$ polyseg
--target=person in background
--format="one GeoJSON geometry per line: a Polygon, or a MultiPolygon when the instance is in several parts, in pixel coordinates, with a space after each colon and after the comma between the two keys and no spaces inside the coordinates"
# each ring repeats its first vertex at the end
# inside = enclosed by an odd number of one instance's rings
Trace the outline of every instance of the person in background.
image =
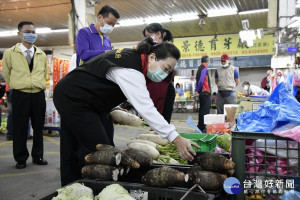
{"type": "Polygon", "coordinates": [[[113,7],[109,5],[105,5],[99,10],[96,24],[89,24],[91,26],[80,29],[77,34],[76,41],[76,48],[77,60],[76,58],[77,67],[81,65],[82,63],[87,61],[97,56],[106,52],[107,51],[112,50],[111,42],[107,35],[111,33],[120,16],[117,10],[113,7]]]}
{"type": "Polygon", "coordinates": [[[277,85],[283,82],[285,82],[285,80],[284,75],[282,70],[278,70],[277,73],[277,78],[276,79],[277,85]]]}
{"type": "Polygon", "coordinates": [[[243,89],[247,95],[252,96],[267,96],[267,97],[271,94],[266,90],[265,90],[262,88],[258,86],[254,85],[250,85],[250,83],[246,81],[244,81],[242,85],[243,89]]]}
{"type": "MultiPolygon", "coordinates": [[[[6,83],[6,87],[7,105],[7,122],[6,131],[7,129],[6,135],[6,139],[9,141],[13,140],[13,126],[12,107],[12,103],[11,99],[12,93],[13,90],[9,89],[8,83],[7,85],[6,83]]],[[[32,139],[33,137],[30,133],[30,129],[31,123],[29,119],[28,130],[27,139],[32,139]]]]}
{"type": "MultiPolygon", "coordinates": [[[[174,71],[174,69],[163,81],[159,82],[152,81],[148,78],[146,77],[148,91],[150,92],[150,96],[153,101],[155,106],[157,109],[163,116],[168,123],[170,123],[175,99],[175,90],[173,85],[174,71]]],[[[168,30],[163,28],[161,24],[157,23],[151,23],[144,28],[143,33],[144,37],[151,37],[153,41],[153,43],[172,42],[173,42],[173,38],[172,33],[168,30]]]]}
{"type": "Polygon", "coordinates": [[[229,61],[229,57],[226,53],[221,56],[221,65],[215,72],[215,83],[217,84],[218,90],[216,103],[217,107],[217,114],[224,114],[224,105],[226,101],[229,104],[233,104],[236,97],[235,89],[239,83],[239,74],[238,69],[231,65],[229,61]]]}
{"type": "Polygon", "coordinates": [[[128,99],[142,117],[154,131],[164,138],[175,144],[181,157],[186,160],[192,160],[195,153],[191,145],[201,148],[197,144],[180,136],[173,125],[167,123],[154,106],[146,86],[146,76],[153,81],[162,81],[171,73],[180,57],[180,52],[176,46],[170,43],[164,43],[153,45],[152,38],[147,38],[138,45],[137,49],[119,49],[110,51],[91,60],[78,67],[61,79],[55,87],[53,99],[56,107],[61,117],[61,150],[61,180],[62,186],[81,178],[81,168],[84,164],[84,158],[88,153],[96,151],[96,144],[103,144],[114,145],[113,138],[113,132],[105,130],[104,124],[109,122],[102,120],[101,115],[108,115],[109,112],[118,105],[128,99]],[[82,123],[73,123],[78,121],[82,123]]]}
{"type": "MultiPolygon", "coordinates": [[[[107,35],[111,33],[117,21],[120,17],[119,12],[113,7],[109,5],[105,5],[99,10],[96,24],[89,24],[91,26],[80,29],[78,32],[76,40],[76,53],[77,57],[76,62],[77,67],[78,67],[85,62],[108,51],[112,50],[111,42],[107,35]]],[[[110,115],[103,115],[100,117],[108,122],[103,124],[108,132],[113,132],[114,127],[111,123],[112,119],[110,115]]]]}
{"type": "Polygon", "coordinates": [[[46,82],[48,66],[46,54],[34,45],[38,35],[35,32],[35,25],[31,22],[27,21],[23,21],[18,24],[18,35],[22,42],[17,44],[4,52],[3,59],[3,73],[5,80],[13,91],[11,96],[13,119],[13,153],[17,169],[21,169],[26,167],[26,162],[29,156],[29,153],[26,144],[29,118],[31,119],[33,131],[33,142],[31,154],[33,163],[40,165],[47,165],[48,163],[43,157],[44,152],[43,141],[43,130],[45,118],[46,103],[45,96],[46,82]]]}
{"type": "Polygon", "coordinates": [[[212,97],[212,101],[211,99],[212,103],[216,103],[216,101],[217,93],[215,92],[213,92],[212,97]]]}
{"type": "Polygon", "coordinates": [[[179,94],[177,95],[182,96],[184,93],[183,89],[179,83],[176,83],[175,90],[176,94],[179,94]]]}
{"type": "Polygon", "coordinates": [[[273,70],[267,70],[267,76],[262,79],[261,84],[261,88],[262,88],[267,91],[269,92],[270,90],[270,78],[273,72],[273,70]]]}
{"type": "MultiPolygon", "coordinates": [[[[0,105],[0,125],[1,127],[2,119],[2,107],[3,99],[2,99],[5,94],[6,89],[6,85],[2,72],[0,72],[0,102],[1,100],[0,105]]],[[[1,131],[0,129],[0,133],[4,133],[1,131]]]]}
{"type": "Polygon", "coordinates": [[[199,95],[199,104],[200,104],[198,116],[198,127],[201,131],[205,133],[206,131],[206,127],[204,123],[204,115],[209,114],[211,106],[211,87],[210,80],[207,68],[210,62],[210,60],[208,56],[203,56],[201,59],[201,64],[198,68],[196,76],[196,91],[199,95]]]}

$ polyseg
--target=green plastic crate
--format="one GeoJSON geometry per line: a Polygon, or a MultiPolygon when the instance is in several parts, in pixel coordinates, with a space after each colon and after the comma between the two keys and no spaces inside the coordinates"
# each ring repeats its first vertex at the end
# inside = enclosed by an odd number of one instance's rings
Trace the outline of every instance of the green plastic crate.
{"type": "Polygon", "coordinates": [[[187,139],[189,139],[198,144],[201,148],[202,149],[197,149],[196,147],[192,146],[193,149],[197,152],[214,152],[216,147],[216,143],[217,135],[215,134],[208,134],[190,133],[179,133],[181,136],[187,139]]]}

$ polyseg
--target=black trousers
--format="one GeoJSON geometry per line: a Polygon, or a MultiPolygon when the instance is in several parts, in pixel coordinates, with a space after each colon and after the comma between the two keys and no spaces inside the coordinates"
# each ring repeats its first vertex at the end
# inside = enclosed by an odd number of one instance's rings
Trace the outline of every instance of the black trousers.
{"type": "Polygon", "coordinates": [[[199,98],[199,103],[200,105],[198,119],[198,128],[202,131],[206,129],[204,122],[204,115],[209,114],[211,105],[211,98],[209,94],[205,95],[200,95],[199,98]]]}
{"type": "Polygon", "coordinates": [[[167,91],[167,92],[164,104],[163,112],[163,116],[165,120],[169,123],[170,123],[173,110],[174,103],[175,97],[175,89],[173,85],[171,84],[169,84],[167,91]]]}
{"type": "Polygon", "coordinates": [[[74,106],[71,100],[69,101],[58,88],[54,93],[54,104],[60,115],[61,119],[60,144],[60,161],[61,181],[61,185],[63,186],[82,178],[81,173],[81,168],[85,165],[84,158],[87,154],[96,151],[96,144],[108,144],[114,146],[113,139],[113,122],[111,116],[105,113],[98,113],[92,109],[90,109],[82,102],[82,107],[74,106]]]}
{"type": "Polygon", "coordinates": [[[43,146],[43,129],[44,125],[45,117],[46,104],[44,90],[36,93],[27,93],[17,90],[13,90],[12,95],[12,102],[13,124],[13,150],[14,158],[16,162],[26,162],[29,156],[29,153],[26,145],[28,132],[28,122],[30,117],[33,130],[33,144],[31,154],[32,158],[42,158],[44,153],[43,146]]]}

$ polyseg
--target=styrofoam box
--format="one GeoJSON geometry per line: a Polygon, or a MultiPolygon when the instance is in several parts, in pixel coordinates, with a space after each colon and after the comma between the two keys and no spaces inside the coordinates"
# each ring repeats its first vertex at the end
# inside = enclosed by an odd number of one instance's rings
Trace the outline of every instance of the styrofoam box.
{"type": "Polygon", "coordinates": [[[204,115],[204,124],[209,124],[224,123],[225,121],[225,114],[206,114],[208,115],[204,115]]]}

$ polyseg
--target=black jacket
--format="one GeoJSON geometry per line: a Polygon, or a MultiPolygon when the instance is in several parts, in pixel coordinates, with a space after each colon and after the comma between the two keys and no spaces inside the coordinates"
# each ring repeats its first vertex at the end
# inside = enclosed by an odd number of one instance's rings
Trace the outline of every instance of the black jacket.
{"type": "Polygon", "coordinates": [[[111,81],[106,79],[106,74],[109,68],[114,67],[132,68],[142,73],[142,65],[141,54],[133,49],[119,49],[117,50],[113,50],[95,57],[72,71],[59,81],[54,90],[54,101],[65,101],[66,105],[73,110],[81,110],[86,109],[95,110],[99,112],[108,112],[115,107],[126,100],[125,96],[118,85],[111,81]]]}

